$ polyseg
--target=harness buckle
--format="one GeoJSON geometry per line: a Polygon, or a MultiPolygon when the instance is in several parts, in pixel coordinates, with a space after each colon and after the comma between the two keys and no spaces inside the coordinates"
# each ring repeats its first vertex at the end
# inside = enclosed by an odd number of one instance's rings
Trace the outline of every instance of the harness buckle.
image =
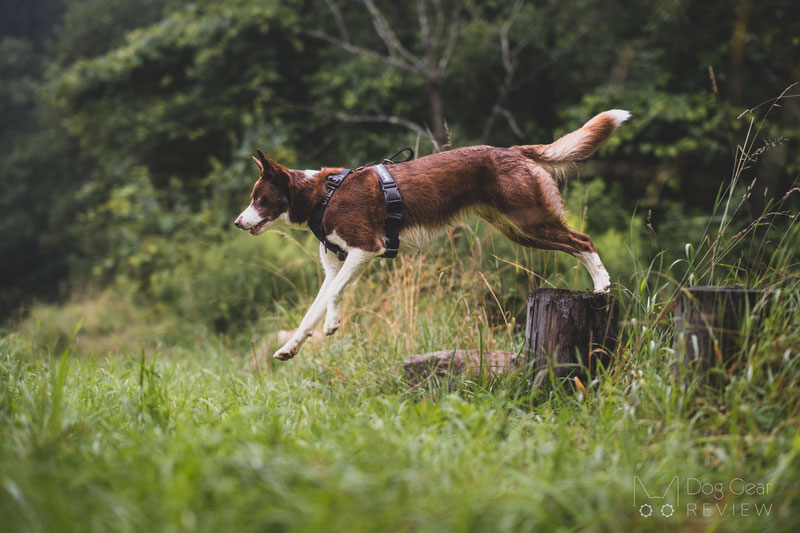
{"type": "Polygon", "coordinates": [[[396,186],[392,188],[385,188],[384,193],[387,204],[397,204],[402,203],[402,198],[396,186]]]}

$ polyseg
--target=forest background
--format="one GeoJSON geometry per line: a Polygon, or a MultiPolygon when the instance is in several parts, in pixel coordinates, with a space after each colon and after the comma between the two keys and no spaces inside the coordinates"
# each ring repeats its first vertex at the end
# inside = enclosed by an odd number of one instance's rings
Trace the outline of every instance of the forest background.
{"type": "Polygon", "coordinates": [[[419,1],[415,3],[304,1],[41,0],[33,3],[4,0],[0,20],[0,184],[0,318],[19,320],[35,301],[60,301],[110,286],[132,295],[145,307],[168,306],[220,333],[255,319],[259,312],[246,300],[279,301],[292,285],[266,279],[245,294],[238,286],[255,268],[240,257],[279,258],[269,263],[297,266],[281,273],[295,284],[311,273],[285,245],[244,244],[230,223],[246,202],[256,171],[249,157],[258,146],[289,167],[353,166],[385,157],[402,145],[414,146],[419,156],[446,148],[483,143],[499,146],[548,142],[608,108],[630,109],[634,117],[563,190],[572,221],[594,237],[616,280],[631,278],[631,253],[646,262],[662,252],[670,259],[683,256],[685,244],[702,237],[719,190],[727,182],[756,112],[761,133],[738,187],[752,186],[741,228],[791,189],[800,171],[800,101],[787,95],[771,110],[772,100],[800,78],[800,21],[791,15],[792,1],[693,2],[680,0],[639,3],[597,0],[523,2],[419,1]],[[220,258],[240,255],[236,265],[223,266],[220,258]]]}

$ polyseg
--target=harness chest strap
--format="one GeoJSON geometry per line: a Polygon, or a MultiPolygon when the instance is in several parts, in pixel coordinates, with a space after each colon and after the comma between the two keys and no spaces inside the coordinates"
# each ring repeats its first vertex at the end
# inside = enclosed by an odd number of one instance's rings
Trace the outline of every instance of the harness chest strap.
{"type": "Polygon", "coordinates": [[[312,232],[319,241],[324,245],[326,249],[336,254],[339,260],[342,261],[347,257],[347,253],[340,247],[334,243],[329,242],[323,228],[322,219],[326,208],[333,194],[343,181],[354,170],[350,169],[344,169],[338,173],[333,175],[326,176],[325,191],[322,200],[314,207],[309,217],[308,224],[312,232]]]}
{"type": "MultiPolygon", "coordinates": [[[[380,257],[393,258],[397,256],[399,249],[399,236],[402,219],[402,199],[395,180],[384,164],[379,164],[374,167],[379,176],[387,207],[387,217],[385,225],[386,242],[385,251],[380,257]]],[[[354,171],[350,169],[345,169],[336,174],[326,177],[325,192],[322,200],[314,207],[308,221],[309,227],[316,237],[322,242],[326,249],[336,254],[339,260],[343,261],[347,256],[347,252],[337,245],[328,241],[322,223],[324,212],[333,194],[347,176],[354,171]]]]}

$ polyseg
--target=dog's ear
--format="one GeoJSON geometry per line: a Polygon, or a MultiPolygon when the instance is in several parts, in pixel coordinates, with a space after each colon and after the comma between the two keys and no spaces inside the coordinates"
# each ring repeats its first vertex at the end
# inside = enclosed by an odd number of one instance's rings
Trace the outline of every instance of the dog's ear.
{"type": "Polygon", "coordinates": [[[272,160],[268,157],[259,149],[257,149],[258,159],[257,163],[262,170],[265,176],[265,178],[279,173],[286,170],[283,166],[279,164],[272,160]]]}
{"type": "Polygon", "coordinates": [[[285,167],[267,157],[260,149],[257,149],[258,158],[256,162],[261,169],[261,179],[268,180],[278,185],[288,185],[290,177],[290,171],[285,167]]]}
{"type": "Polygon", "coordinates": [[[265,173],[269,174],[273,173],[278,170],[282,166],[278,164],[265,155],[260,149],[257,149],[258,159],[257,163],[265,173]]]}
{"type": "Polygon", "coordinates": [[[254,156],[251,156],[256,165],[259,167],[261,174],[263,174],[264,170],[264,166],[258,158],[254,156]]]}

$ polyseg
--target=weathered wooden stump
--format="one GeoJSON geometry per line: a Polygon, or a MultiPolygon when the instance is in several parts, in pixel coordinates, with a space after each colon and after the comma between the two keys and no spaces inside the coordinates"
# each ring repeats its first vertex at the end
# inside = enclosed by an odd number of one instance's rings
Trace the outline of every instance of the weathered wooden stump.
{"type": "Polygon", "coordinates": [[[595,376],[600,362],[606,368],[610,367],[618,342],[619,321],[617,298],[609,293],[593,293],[556,289],[537,289],[530,293],[528,300],[528,311],[525,334],[525,352],[528,363],[535,374],[550,367],[558,378],[577,376],[585,379],[595,376]]]}
{"type": "Polygon", "coordinates": [[[750,331],[755,324],[753,320],[766,305],[765,291],[761,290],[750,290],[732,287],[712,286],[700,286],[683,289],[678,297],[673,317],[676,332],[675,349],[681,362],[702,369],[714,366],[725,367],[748,339],[750,331]]]}
{"type": "Polygon", "coordinates": [[[480,350],[448,350],[415,355],[404,359],[404,369],[407,383],[412,387],[426,382],[430,380],[451,380],[456,376],[464,376],[475,377],[482,374],[492,378],[500,374],[514,371],[519,365],[519,358],[515,353],[498,350],[484,351],[482,355],[480,350]]]}

